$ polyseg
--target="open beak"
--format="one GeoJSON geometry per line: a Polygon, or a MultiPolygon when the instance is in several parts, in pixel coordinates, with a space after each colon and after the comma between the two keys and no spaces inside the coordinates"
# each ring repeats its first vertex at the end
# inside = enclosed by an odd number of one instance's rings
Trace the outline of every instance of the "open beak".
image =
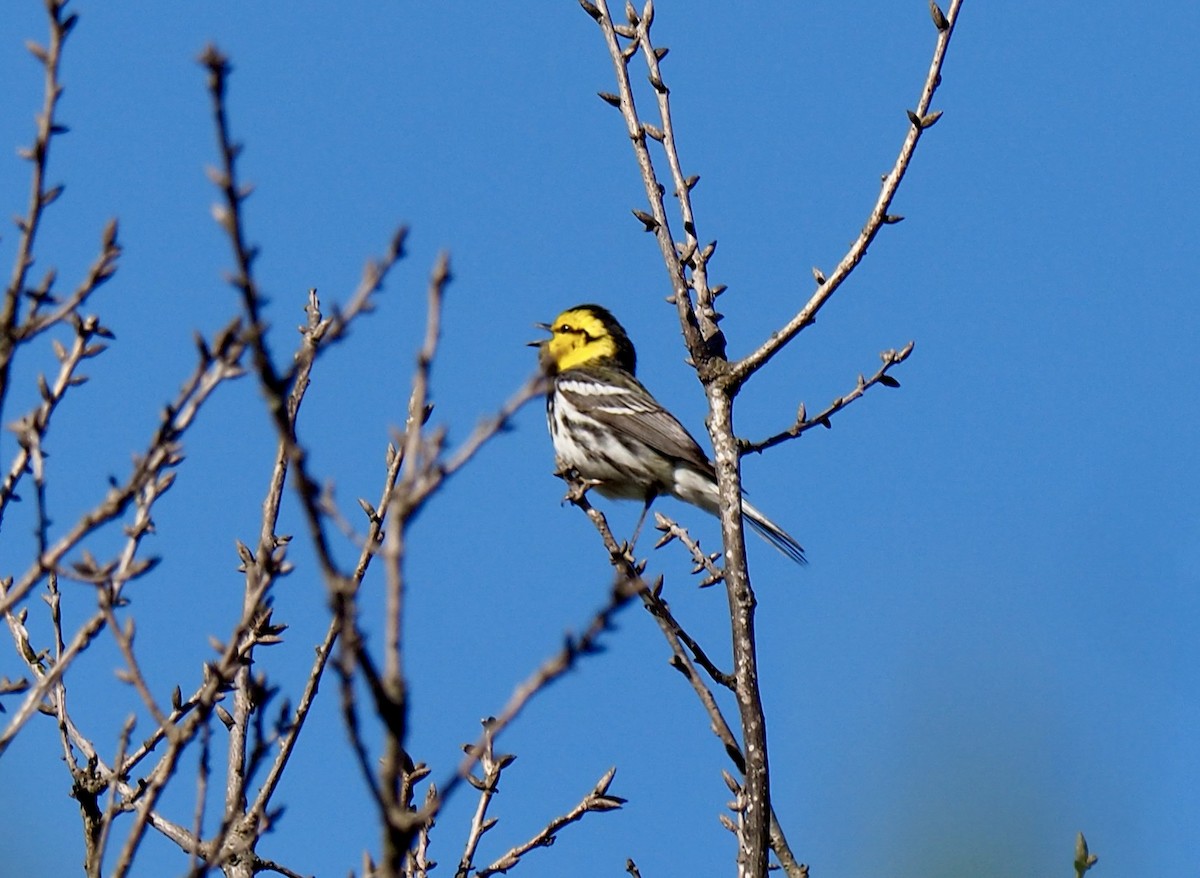
{"type": "MultiPolygon", "coordinates": [[[[535,328],[548,332],[552,332],[552,326],[547,323],[534,323],[535,328]]],[[[539,340],[537,341],[531,341],[526,343],[526,346],[533,347],[541,347],[545,340],[539,340]]]]}

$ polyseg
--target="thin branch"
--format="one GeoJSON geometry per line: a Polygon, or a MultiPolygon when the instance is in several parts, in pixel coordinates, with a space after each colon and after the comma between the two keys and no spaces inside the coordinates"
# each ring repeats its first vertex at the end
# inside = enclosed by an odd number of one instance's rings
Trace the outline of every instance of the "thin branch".
{"type": "MultiPolygon", "coordinates": [[[[344,622],[336,611],[323,640],[316,648],[316,656],[301,696],[275,759],[250,811],[259,815],[264,813],[287,765],[316,696],[319,684],[344,622]]],[[[368,527],[356,568],[346,582],[345,595],[352,597],[357,591],[380,542],[389,502],[403,459],[392,445],[388,447],[387,468],[381,497],[377,508],[363,502],[368,514],[368,527]]]]}
{"type": "Polygon", "coordinates": [[[513,416],[530,401],[544,396],[546,389],[546,377],[539,373],[529,378],[501,407],[497,412],[479,422],[470,436],[439,465],[427,467],[421,479],[412,489],[407,514],[411,516],[449,479],[471,461],[486,444],[498,435],[510,429],[513,416]]]}
{"type": "Polygon", "coordinates": [[[661,513],[655,512],[656,529],[664,534],[653,547],[658,549],[677,539],[683,544],[690,554],[694,564],[692,571],[693,575],[703,571],[708,574],[699,584],[699,588],[706,588],[721,582],[725,574],[715,563],[720,557],[720,553],[706,553],[701,549],[698,541],[692,538],[686,528],[661,513]]]}
{"type": "MultiPolygon", "coordinates": [[[[467,878],[474,865],[474,857],[482,836],[497,824],[497,819],[488,819],[487,811],[497,791],[500,778],[503,771],[516,757],[510,754],[502,754],[498,756],[494,753],[492,736],[489,728],[491,720],[486,718],[483,722],[484,730],[484,749],[479,755],[479,764],[483,771],[483,778],[478,778],[471,774],[468,779],[472,786],[479,790],[480,795],[454,878],[467,878]]],[[[466,745],[465,749],[469,751],[472,745],[466,745]]]]}
{"type": "MultiPolygon", "coordinates": [[[[122,875],[131,867],[134,853],[140,844],[148,824],[159,828],[153,808],[169,780],[173,777],[183,750],[195,737],[209,720],[218,702],[229,688],[247,659],[247,651],[252,649],[261,619],[257,613],[258,601],[249,600],[232,632],[227,644],[218,644],[219,658],[205,665],[205,680],[194,707],[180,723],[166,732],[167,749],[154,768],[136,790],[131,791],[128,800],[135,808],[134,824],[114,868],[114,875],[122,875]]],[[[169,836],[188,852],[198,849],[202,858],[210,862],[220,862],[227,852],[210,844],[199,850],[199,842],[181,828],[169,836]]]]}
{"type": "Polygon", "coordinates": [[[248,243],[242,215],[242,205],[252,192],[252,187],[238,182],[237,159],[243,147],[232,139],[226,104],[228,81],[232,68],[228,58],[210,43],[201,54],[199,61],[209,72],[208,83],[222,167],[210,171],[210,178],[222,191],[225,203],[214,208],[214,217],[229,237],[235,262],[235,272],[229,280],[240,293],[247,318],[246,335],[253,357],[255,369],[259,376],[273,417],[281,425],[285,423],[284,404],[285,386],[275,368],[266,344],[266,325],[261,314],[265,301],[253,276],[252,267],[259,250],[248,243]]]}
{"type": "Polygon", "coordinates": [[[619,809],[627,800],[611,795],[607,792],[616,771],[615,767],[609,769],[600,779],[592,790],[573,808],[565,814],[553,819],[541,830],[527,841],[512,848],[487,867],[475,873],[481,878],[498,873],[506,872],[518,864],[524,855],[537,848],[550,846],[555,842],[557,833],[564,827],[583,818],[588,812],[601,812],[619,809]]]}
{"type": "MultiPolygon", "coordinates": [[[[710,719],[710,729],[722,744],[728,757],[739,772],[745,772],[745,759],[740,746],[721,710],[712,691],[708,687],[697,669],[699,665],[717,684],[730,689],[734,688],[733,678],[719,671],[694,639],[686,632],[657,592],[645,591],[640,594],[647,610],[657,622],[672,653],[671,666],[680,672],[689,683],[710,719]]],[[[789,878],[802,878],[798,870],[800,866],[791,850],[772,807],[770,815],[770,846],[789,878]]]]}
{"type": "MultiPolygon", "coordinates": [[[[428,874],[436,867],[437,863],[429,859],[428,852],[430,841],[430,831],[433,827],[433,820],[427,820],[422,822],[416,833],[416,838],[405,865],[405,878],[428,878],[428,874]]],[[[432,813],[435,809],[440,794],[435,783],[429,783],[426,788],[425,798],[423,809],[424,813],[432,813]]]]}
{"type": "MultiPolygon", "coordinates": [[[[120,811],[121,799],[116,784],[109,783],[108,788],[108,801],[101,819],[99,832],[93,851],[89,851],[85,857],[86,868],[94,869],[96,877],[100,875],[104,856],[113,824],[120,811]]],[[[122,764],[130,742],[135,723],[135,717],[130,715],[124,724],[118,741],[118,747],[113,764],[118,765],[122,764]]]]}
{"type": "MultiPolygon", "coordinates": [[[[36,455],[48,431],[52,417],[68,390],[86,380],[78,371],[83,361],[102,352],[105,345],[91,343],[94,336],[111,337],[111,333],[101,327],[95,317],[82,318],[74,317],[73,324],[75,336],[69,350],[56,341],[54,347],[59,363],[59,370],[52,383],[39,376],[38,385],[41,402],[16,422],[13,428],[17,436],[19,449],[0,488],[0,522],[15,494],[16,486],[26,473],[33,471],[36,455]]],[[[44,516],[39,522],[39,550],[45,552],[46,526],[44,516]]]]}
{"type": "MultiPolygon", "coordinates": [[[[317,327],[310,326],[309,331],[314,343],[315,353],[319,353],[344,337],[350,326],[356,318],[373,310],[372,296],[383,288],[384,281],[396,264],[406,255],[404,248],[409,228],[402,226],[395,231],[385,254],[377,259],[367,259],[359,284],[343,308],[333,307],[329,317],[322,319],[317,327]]],[[[310,297],[315,300],[315,291],[310,291],[310,297]]]]}
{"type": "MultiPolygon", "coordinates": [[[[20,302],[26,287],[28,272],[34,261],[34,246],[44,209],[61,195],[63,186],[57,186],[47,189],[46,180],[52,138],[68,130],[56,118],[57,103],[64,90],[59,78],[62,49],[69,34],[77,22],[77,14],[64,14],[66,0],[46,0],[50,29],[50,39],[47,48],[30,42],[27,47],[44,68],[43,106],[36,119],[37,129],[32,147],[21,151],[21,156],[33,163],[29,202],[25,215],[17,220],[19,236],[13,270],[0,307],[0,410],[7,397],[11,365],[17,345],[17,329],[20,318],[20,302]]],[[[45,295],[54,277],[48,276],[45,295]]]]}
{"type": "MultiPolygon", "coordinates": [[[[739,743],[697,667],[702,668],[719,686],[734,690],[734,678],[718,669],[698,643],[685,630],[672,613],[666,601],[661,598],[661,579],[652,587],[643,588],[637,593],[648,611],[658,624],[672,653],[670,664],[686,678],[710,719],[710,729],[722,744],[726,753],[739,772],[745,772],[745,758],[739,743]]],[[[780,824],[772,808],[770,814],[769,836],[770,846],[789,878],[805,878],[806,868],[799,864],[789,846],[780,824]]],[[[579,484],[567,497],[582,508],[597,528],[612,558],[626,560],[608,528],[604,516],[587,502],[579,484]]]]}
{"type": "MultiPolygon", "coordinates": [[[[676,249],[684,266],[688,269],[687,280],[696,297],[696,314],[703,337],[709,340],[710,352],[724,356],[724,339],[717,328],[721,316],[715,311],[714,300],[723,288],[711,288],[708,282],[707,265],[715,250],[716,242],[701,246],[689,193],[698,181],[699,177],[685,178],[678,152],[678,146],[670,105],[670,89],[666,86],[660,63],[667,53],[667,48],[656,48],[651,41],[651,29],[654,18],[653,0],[648,0],[639,17],[632,7],[627,7],[627,15],[636,31],[633,44],[641,47],[658,107],[661,129],[643,123],[642,129],[661,144],[670,170],[679,207],[685,239],[676,249]]],[[[684,306],[677,299],[676,304],[682,324],[686,325],[690,319],[684,306]]]]}
{"type": "MultiPolygon", "coordinates": [[[[596,5],[584,8],[593,16],[600,28],[611,58],[619,94],[600,96],[621,111],[644,185],[651,212],[647,215],[635,214],[648,230],[654,233],[669,277],[674,302],[678,310],[687,348],[695,363],[706,363],[709,355],[706,339],[715,335],[715,326],[700,327],[692,307],[684,262],[674,240],[663,199],[665,188],[659,183],[646,141],[647,131],[638,114],[628,71],[629,56],[619,44],[617,30],[605,0],[597,0],[596,5]]],[[[683,255],[695,254],[693,225],[688,237],[693,246],[683,245],[683,255]]],[[[654,85],[661,95],[665,89],[660,77],[654,85]]],[[[639,39],[637,30],[626,30],[630,38],[639,39]]],[[[641,23],[642,33],[648,31],[649,21],[641,23]]],[[[669,113],[663,123],[665,128],[669,127],[669,113]]]]}
{"type": "Polygon", "coordinates": [[[941,71],[947,48],[954,31],[962,0],[951,0],[949,11],[944,16],[931,0],[931,8],[938,33],[935,49],[916,109],[909,112],[909,127],[895,163],[884,177],[879,195],[860,234],[832,273],[825,277],[818,272],[818,287],[804,307],[782,328],[745,358],[731,364],[729,379],[733,387],[739,385],[764,365],[807,325],[811,324],[822,307],[862,260],[875,237],[884,226],[896,222],[899,218],[889,213],[892,201],[908,168],[922,133],[936,122],[941,112],[930,113],[932,98],[941,81],[941,71]]]}
{"type": "Polygon", "coordinates": [[[733,436],[731,392],[722,383],[708,383],[705,388],[709,404],[709,431],[713,444],[719,496],[719,507],[724,553],[724,581],[728,602],[733,661],[734,690],[737,701],[745,766],[743,774],[747,805],[737,837],[739,877],[760,878],[767,873],[770,815],[772,811],[766,725],[759,680],[755,620],[757,601],[751,584],[747,567],[741,499],[742,493],[737,449],[733,436]]]}
{"type": "Polygon", "coordinates": [[[117,242],[117,220],[109,220],[102,233],[101,251],[93,262],[84,278],[64,300],[56,301],[50,294],[48,289],[36,291],[31,312],[23,323],[15,329],[15,338],[22,342],[30,340],[51,328],[73,318],[78,319],[79,310],[95,291],[115,274],[122,249],[117,242]],[[41,308],[49,303],[55,306],[48,312],[42,312],[41,308]]]}
{"type": "Polygon", "coordinates": [[[168,720],[149,688],[133,649],[135,630],[134,618],[129,618],[124,625],[115,616],[110,598],[102,588],[100,598],[101,612],[110,631],[125,662],[126,668],[119,674],[119,678],[133,686],[157,725],[165,726],[168,720]]]}
{"type": "Polygon", "coordinates": [[[305,874],[297,872],[269,859],[261,858],[256,856],[254,864],[256,871],[271,872],[285,876],[285,878],[306,878],[305,874]]]}
{"type": "MultiPolygon", "coordinates": [[[[69,742],[68,746],[77,747],[87,760],[88,766],[94,767],[95,775],[113,786],[120,795],[119,809],[123,811],[127,810],[130,803],[141,796],[144,791],[143,787],[134,788],[122,779],[125,775],[110,769],[100,757],[91,741],[81,733],[64,709],[60,714],[60,722],[64,739],[69,742]]],[[[199,844],[198,840],[182,827],[152,811],[149,818],[150,824],[158,831],[186,851],[190,851],[199,844]]],[[[72,777],[78,777],[78,770],[72,770],[72,777]]]]}
{"type": "MultiPolygon", "coordinates": [[[[85,622],[77,631],[69,644],[56,656],[56,660],[48,666],[30,644],[28,633],[15,614],[6,609],[5,616],[19,653],[36,676],[37,682],[28,689],[21,703],[13,713],[7,725],[0,734],[0,758],[31,717],[41,710],[46,700],[61,682],[62,676],[76,657],[92,643],[104,627],[103,613],[98,613],[85,622]]],[[[0,582],[0,601],[7,601],[10,591],[0,582]]]]}
{"type": "Polygon", "coordinates": [[[455,774],[439,787],[442,791],[438,807],[446,800],[469,774],[493,740],[516,719],[532,699],[571,670],[582,657],[598,653],[601,636],[611,629],[615,617],[641,588],[649,588],[640,579],[640,575],[631,564],[625,563],[618,567],[618,575],[607,603],[596,612],[582,633],[577,636],[567,635],[561,648],[543,662],[534,672],[515,688],[505,706],[497,716],[489,720],[485,734],[472,746],[468,748],[466,757],[460,764],[455,774]]]}
{"type": "Polygon", "coordinates": [[[800,404],[795,423],[787,429],[758,442],[738,439],[739,455],[758,453],[799,436],[818,425],[830,430],[832,425],[830,420],[833,415],[864,395],[866,391],[878,384],[894,388],[899,387],[899,382],[888,374],[892,367],[906,360],[913,350],[914,343],[910,341],[901,351],[890,349],[881,353],[882,367],[868,379],[860,373],[855,389],[843,396],[837,398],[825,409],[812,417],[808,417],[804,403],[800,404]]]}
{"type": "MultiPolygon", "coordinates": [[[[260,717],[265,704],[258,692],[264,687],[252,674],[250,666],[256,644],[276,642],[285,626],[274,624],[267,596],[276,579],[291,570],[285,556],[289,539],[277,534],[277,525],[290,461],[294,456],[289,438],[294,436],[301,406],[310,382],[311,371],[323,339],[333,340],[338,333],[328,334],[332,319],[323,319],[315,292],[311,290],[306,308],[307,324],[302,330],[300,347],[296,353],[285,409],[287,430],[280,436],[263,504],[257,545],[253,551],[239,543],[245,577],[243,613],[256,615],[256,636],[245,645],[246,663],[235,678],[234,703],[228,746],[224,816],[218,833],[210,843],[212,849],[221,851],[220,861],[252,854],[256,834],[268,826],[267,803],[299,733],[299,727],[293,724],[280,738],[287,743],[273,761],[272,770],[253,807],[247,808],[246,787],[264,753],[261,738],[256,754],[247,754],[251,716],[260,717]]],[[[315,693],[315,682],[310,681],[302,706],[301,725],[315,693]]],[[[361,302],[351,309],[353,315],[365,310],[361,302]]]]}
{"type": "MultiPolygon", "coordinates": [[[[120,517],[146,487],[159,481],[182,461],[179,441],[193,423],[203,405],[221,383],[243,374],[239,362],[243,346],[230,333],[236,333],[237,321],[217,334],[211,350],[207,344],[203,346],[200,363],[187,381],[174,402],[166,408],[144,454],[135,458],[133,469],[125,481],[111,488],[104,500],[80,517],[59,539],[37,558],[0,600],[0,614],[19,603],[50,571],[58,569],[64,556],[78,546],[82,540],[101,527],[120,517]]],[[[76,577],[91,582],[105,581],[110,572],[85,558],[74,567],[76,577]]]]}
{"type": "MultiPolygon", "coordinates": [[[[211,726],[206,723],[201,726],[200,754],[197,770],[197,784],[193,818],[192,833],[196,839],[203,839],[204,816],[211,770],[210,756],[211,742],[211,726]]],[[[190,869],[193,874],[202,868],[202,864],[198,844],[189,853],[191,861],[190,869]]]]}
{"type": "Polygon", "coordinates": [[[123,878],[132,867],[135,854],[143,840],[146,828],[150,824],[153,810],[166,785],[173,776],[183,749],[184,741],[178,738],[171,740],[166,753],[144,787],[137,803],[133,824],[110,872],[113,878],[123,878]]]}
{"type": "Polygon", "coordinates": [[[377,781],[370,753],[363,738],[358,717],[357,702],[354,694],[355,672],[362,650],[357,629],[350,620],[357,618],[356,611],[343,607],[354,599],[351,595],[338,594],[334,596],[336,617],[344,621],[344,627],[339,633],[341,656],[335,667],[340,677],[341,707],[343,717],[356,759],[359,771],[380,814],[384,815],[387,810],[387,803],[377,781]]]}

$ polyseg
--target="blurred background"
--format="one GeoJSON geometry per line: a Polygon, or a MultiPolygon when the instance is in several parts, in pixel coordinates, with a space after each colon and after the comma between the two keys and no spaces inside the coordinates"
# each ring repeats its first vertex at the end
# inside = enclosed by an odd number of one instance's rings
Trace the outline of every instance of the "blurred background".
{"type": "MultiPolygon", "coordinates": [[[[1200,811],[1200,705],[1197,349],[1200,269],[1195,234],[1199,6],[966,2],[933,107],[945,114],[922,140],[887,227],[817,321],[738,397],[738,433],[755,440],[787,427],[802,400],[813,413],[879,367],[878,351],[917,342],[896,389],[876,388],[823,429],[743,464],[750,497],[805,544],[812,565],[801,571],[758,540],[751,542],[775,807],[797,855],[817,876],[1070,875],[1075,832],[1085,830],[1103,876],[1193,872],[1200,811]]],[[[69,289],[96,255],[104,220],[117,216],[124,253],[117,276],[92,302],[117,339],[57,417],[49,438],[52,517],[61,528],[103,496],[110,474],[122,478],[193,363],[192,333],[222,326],[237,309],[228,244],[210,216],[215,140],[199,51],[213,40],[234,62],[229,104],[244,179],[257,187],[245,211],[279,364],[288,362],[310,287],[328,304],[344,301],[399,223],[412,224],[408,257],[390,277],[375,312],[318,364],[299,433],[350,518],[380,495],[385,445],[401,420],[424,319],[424,286],[438,251],[449,250],[454,273],[434,377],[435,418],[459,441],[533,371],[532,326],[583,300],[610,306],[638,344],[640,377],[701,438],[705,399],[688,367],[657,246],[629,211],[646,205],[622,120],[595,92],[616,90],[599,30],[576,4],[220,3],[74,4],[82,19],[66,47],[61,118],[72,130],[53,144],[50,179],[67,183],[39,238],[39,269],[54,265],[69,289]]],[[[860,229],[904,136],[936,41],[926,2],[691,4],[660,0],[655,23],[685,172],[702,176],[693,194],[700,238],[720,241],[709,278],[730,288],[720,301],[732,355],[746,354],[801,307],[813,290],[810,266],[832,270],[860,229]]],[[[444,778],[487,714],[606,599],[611,573],[594,529],[562,499],[540,405],[532,404],[421,516],[410,557],[407,657],[413,703],[411,752],[444,778]]],[[[573,806],[611,764],[622,811],[590,815],[518,867],[523,876],[618,876],[631,857],[645,876],[731,874],[736,847],[721,826],[726,760],[650,617],[631,606],[598,655],[538,699],[498,745],[514,754],[477,861],[486,863],[573,806]]],[[[195,687],[211,636],[224,636],[242,603],[234,540],[253,541],[275,442],[250,379],[225,388],[188,436],[180,479],[156,510],[158,571],[131,587],[140,653],[159,695],[195,687]]],[[[347,875],[380,840],[328,685],[277,798],[288,810],[258,851],[304,874],[347,875]]],[[[77,874],[84,850],[53,720],[39,717],[0,761],[0,860],[13,875],[77,874]]],[[[10,216],[25,210],[30,174],[14,150],[32,141],[42,73],[22,44],[47,37],[41,3],[18,0],[0,20],[0,204],[10,216]]],[[[286,643],[261,653],[258,668],[295,696],[326,624],[325,587],[297,544],[297,571],[276,588],[276,619],[291,625],[286,643]]],[[[86,653],[69,691],[80,722],[109,757],[137,697],[112,675],[120,657],[103,641],[86,653]]],[[[676,543],[650,556],[680,621],[717,656],[727,656],[726,600],[719,589],[699,590],[676,543]]],[[[462,791],[438,820],[430,855],[451,875],[476,802],[462,791]]],[[[22,570],[34,546],[28,509],[5,521],[0,571],[22,570]]],[[[187,860],[151,833],[135,875],[183,874],[187,860]]],[[[36,371],[52,368],[46,360],[20,364],[5,422],[33,403],[36,371]]],[[[696,510],[662,502],[709,549],[720,545],[717,523],[696,510]]],[[[64,585],[67,623],[94,604],[84,586],[64,585]]],[[[163,807],[189,826],[194,805],[187,783],[163,807]]],[[[632,528],[638,506],[605,504],[618,534],[632,528]]],[[[44,606],[33,599],[28,626],[45,643],[44,606]]],[[[0,261],[11,266],[17,235],[11,225],[0,241],[0,261]]],[[[378,570],[363,598],[383,612],[378,570]]],[[[6,646],[0,674],[22,673],[6,646]]],[[[294,504],[280,529],[302,531],[294,504]]]]}

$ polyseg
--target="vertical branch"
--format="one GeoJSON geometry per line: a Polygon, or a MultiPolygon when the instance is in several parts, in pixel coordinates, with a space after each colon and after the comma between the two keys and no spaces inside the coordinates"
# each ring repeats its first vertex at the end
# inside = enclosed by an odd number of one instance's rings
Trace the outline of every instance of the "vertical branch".
{"type": "Polygon", "coordinates": [[[740,823],[738,864],[740,876],[766,876],[771,807],[765,716],[758,681],[755,623],[756,600],[747,571],[741,499],[739,460],[732,424],[732,399],[722,386],[709,385],[710,433],[713,439],[720,500],[720,514],[724,551],[724,578],[730,610],[734,688],[740,718],[745,765],[743,786],[745,805],[740,823]]]}
{"type": "Polygon", "coordinates": [[[226,203],[214,209],[214,215],[230,239],[237,271],[229,278],[240,294],[248,320],[246,331],[256,370],[263,384],[268,405],[276,422],[283,425],[286,414],[284,410],[284,385],[276,371],[266,346],[266,326],[262,317],[263,297],[253,276],[252,267],[259,250],[247,243],[242,215],[242,205],[252,192],[252,187],[238,183],[237,161],[243,147],[232,139],[226,105],[226,89],[232,68],[228,58],[211,44],[202,52],[199,61],[209,72],[208,82],[221,157],[221,167],[210,171],[211,179],[222,191],[226,203]]]}
{"type": "Polygon", "coordinates": [[[445,289],[451,278],[448,255],[442,252],[437,259],[428,286],[425,336],[417,358],[402,444],[403,461],[399,485],[392,495],[383,548],[386,578],[385,649],[383,673],[375,704],[386,730],[380,789],[385,807],[385,832],[382,867],[384,875],[401,876],[414,831],[421,823],[408,817],[410,788],[405,779],[415,766],[405,747],[407,735],[407,688],[403,663],[403,642],[406,535],[415,491],[427,467],[435,467],[440,456],[440,438],[436,437],[426,443],[423,428],[430,414],[430,375],[440,338],[442,310],[445,289]]]}
{"type": "Polygon", "coordinates": [[[65,0],[47,0],[46,7],[50,21],[50,39],[47,48],[31,42],[28,48],[44,67],[44,90],[43,107],[37,118],[37,129],[32,147],[20,153],[33,164],[29,204],[25,215],[16,221],[20,235],[13,270],[0,307],[0,409],[7,397],[11,364],[16,345],[15,329],[19,319],[20,299],[25,290],[29,269],[34,262],[33,251],[36,237],[44,209],[62,193],[61,185],[47,191],[46,182],[49,155],[52,137],[67,130],[56,121],[55,113],[63,88],[58,78],[63,45],[78,19],[74,13],[64,16],[65,0]]]}
{"type": "MultiPolygon", "coordinates": [[[[696,297],[696,313],[703,336],[723,356],[723,338],[719,333],[717,325],[720,318],[714,307],[715,296],[721,292],[721,288],[711,288],[708,283],[707,264],[715,249],[715,241],[701,248],[690,197],[691,190],[699,180],[698,176],[686,177],[682,168],[670,105],[670,90],[665,83],[660,65],[668,50],[654,47],[651,37],[651,28],[654,18],[653,0],[647,0],[639,17],[632,6],[627,6],[626,15],[635,31],[634,44],[641,47],[658,107],[661,128],[645,123],[641,126],[648,136],[661,143],[671,174],[685,237],[678,252],[680,260],[688,269],[688,285],[696,297]]],[[[686,316],[675,302],[682,318],[686,316]]]]}
{"type": "Polygon", "coordinates": [[[498,791],[499,780],[502,772],[516,757],[510,754],[501,754],[498,758],[494,753],[492,736],[489,729],[490,720],[484,720],[484,734],[483,743],[478,756],[479,764],[483,771],[483,778],[478,778],[471,774],[470,781],[480,793],[466,842],[454,878],[468,878],[474,866],[474,860],[480,840],[497,822],[496,818],[488,818],[487,813],[493,798],[498,791]]]}
{"type": "MultiPolygon", "coordinates": [[[[636,29],[615,24],[608,10],[606,0],[600,0],[594,5],[586,0],[580,2],[600,27],[612,61],[619,92],[616,96],[602,93],[601,97],[621,111],[644,185],[651,213],[633,211],[648,231],[654,233],[669,276],[674,302],[678,310],[686,344],[694,362],[704,365],[708,358],[706,339],[715,333],[715,326],[703,331],[692,308],[688,282],[680,252],[676,248],[663,199],[665,188],[658,181],[646,140],[648,130],[639,118],[629,76],[628,64],[637,47],[636,41],[624,49],[618,44],[618,33],[629,38],[637,37],[636,29]]],[[[660,80],[651,83],[657,90],[666,88],[660,80]]]]}

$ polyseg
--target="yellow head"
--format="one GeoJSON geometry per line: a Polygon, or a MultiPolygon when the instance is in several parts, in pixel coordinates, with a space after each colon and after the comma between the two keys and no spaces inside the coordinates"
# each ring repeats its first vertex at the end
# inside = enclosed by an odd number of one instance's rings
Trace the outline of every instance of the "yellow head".
{"type": "Polygon", "coordinates": [[[634,375],[636,368],[636,353],[624,329],[608,310],[598,305],[584,304],[565,310],[550,324],[541,326],[551,332],[551,338],[539,344],[539,362],[546,373],[552,375],[583,366],[610,363],[634,375]]]}

